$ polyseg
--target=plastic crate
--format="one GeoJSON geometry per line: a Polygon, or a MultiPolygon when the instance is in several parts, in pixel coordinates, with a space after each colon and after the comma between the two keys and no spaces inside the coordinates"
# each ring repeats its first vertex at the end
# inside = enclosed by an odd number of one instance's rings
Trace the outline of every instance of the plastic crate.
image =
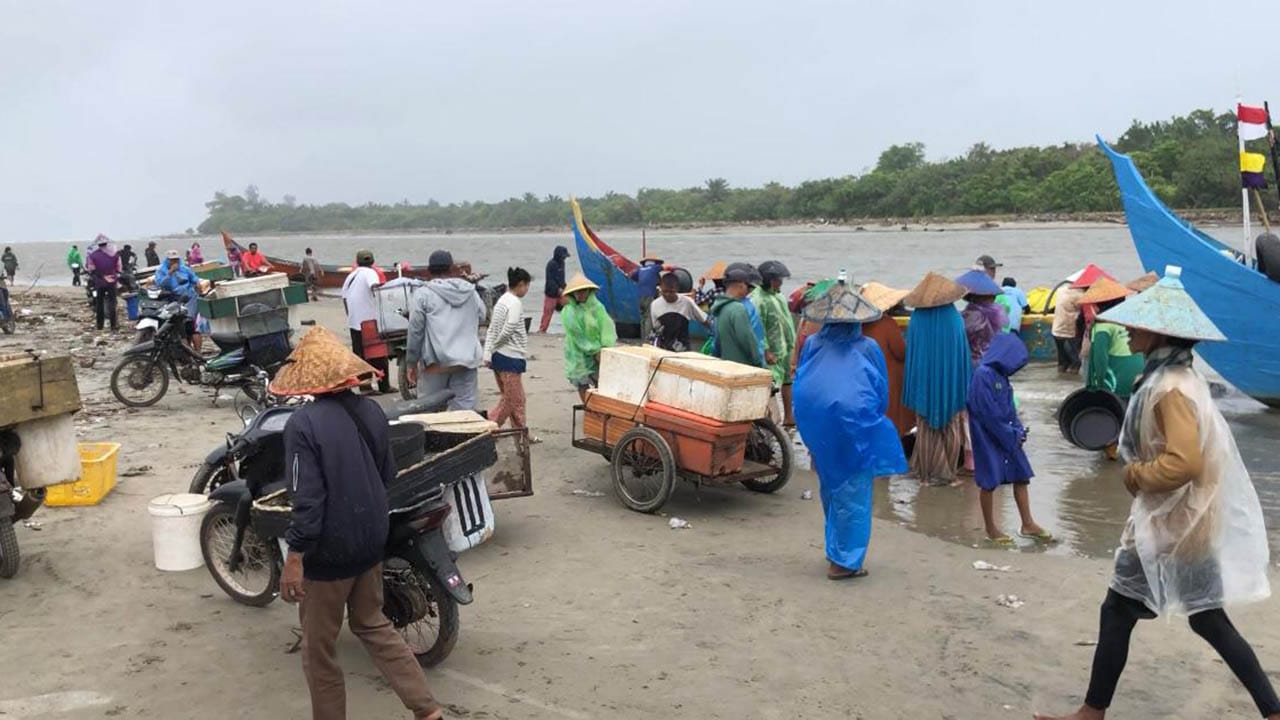
{"type": "Polygon", "coordinates": [[[306,285],[302,283],[293,283],[282,290],[285,303],[288,305],[293,305],[307,303],[309,299],[306,285]]]}
{"type": "Polygon", "coordinates": [[[118,453],[121,445],[117,443],[82,443],[78,445],[82,471],[80,480],[70,483],[65,483],[49,486],[46,492],[45,504],[49,506],[86,506],[98,504],[116,486],[118,453]]]}
{"type": "Polygon", "coordinates": [[[223,265],[215,265],[207,264],[204,266],[198,267],[193,269],[198,278],[216,282],[230,281],[235,279],[234,271],[231,267],[223,265]]]}
{"type": "Polygon", "coordinates": [[[203,297],[197,300],[197,309],[200,315],[208,319],[215,319],[227,317],[235,317],[237,314],[237,308],[235,298],[225,298],[219,299],[203,297]]]}

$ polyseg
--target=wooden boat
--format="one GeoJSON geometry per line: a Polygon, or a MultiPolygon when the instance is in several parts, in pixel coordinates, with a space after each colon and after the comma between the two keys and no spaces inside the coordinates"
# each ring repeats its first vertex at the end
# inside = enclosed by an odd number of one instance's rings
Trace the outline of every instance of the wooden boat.
{"type": "Polygon", "coordinates": [[[1239,390],[1272,407],[1280,407],[1280,334],[1266,325],[1280,315],[1280,286],[1244,263],[1239,252],[1199,230],[1169,209],[1148,187],[1131,158],[1112,149],[1099,136],[1098,143],[1112,163],[1134,245],[1145,270],[1163,274],[1167,265],[1181,266],[1183,285],[1201,308],[1229,340],[1225,342],[1208,342],[1197,345],[1197,353],[1215,370],[1239,390]]]}
{"type": "MultiPolygon", "coordinates": [[[[320,288],[340,289],[349,273],[353,270],[354,265],[331,265],[322,263],[321,267],[325,273],[318,283],[320,288]]],[[[265,256],[276,271],[287,274],[291,278],[301,278],[302,272],[301,263],[269,255],[265,256]]],[[[417,267],[407,267],[401,270],[400,276],[426,280],[432,277],[424,264],[417,267]]],[[[242,254],[248,249],[236,241],[224,230],[222,236],[224,247],[229,254],[233,247],[242,254]]],[[[470,270],[469,265],[459,264],[468,274],[470,270]]],[[[395,273],[384,269],[390,278],[395,273]]]]}

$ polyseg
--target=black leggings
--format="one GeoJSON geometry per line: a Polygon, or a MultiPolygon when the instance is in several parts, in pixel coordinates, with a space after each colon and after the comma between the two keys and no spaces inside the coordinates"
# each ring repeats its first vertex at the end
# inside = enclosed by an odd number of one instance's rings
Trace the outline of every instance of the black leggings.
{"type": "MultiPolygon", "coordinates": [[[[1121,674],[1126,664],[1131,633],[1139,619],[1153,619],[1156,615],[1142,603],[1109,590],[1101,607],[1099,637],[1095,653],[1089,687],[1085,703],[1094,709],[1105,710],[1110,706],[1121,674]]],[[[1214,608],[1190,616],[1190,628],[1214,648],[1249,692],[1263,718],[1280,712],[1280,701],[1249,643],[1239,634],[1223,610],[1214,608]]]]}

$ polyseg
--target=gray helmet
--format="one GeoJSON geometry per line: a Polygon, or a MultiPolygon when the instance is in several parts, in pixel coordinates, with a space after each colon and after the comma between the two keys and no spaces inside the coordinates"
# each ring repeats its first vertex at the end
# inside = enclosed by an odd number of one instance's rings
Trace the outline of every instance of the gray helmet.
{"type": "Polygon", "coordinates": [[[790,271],[782,262],[774,260],[764,261],[758,268],[758,272],[762,278],[764,284],[769,284],[773,280],[783,280],[791,277],[790,271]]]}
{"type": "Polygon", "coordinates": [[[730,264],[726,267],[724,279],[726,283],[733,282],[744,282],[752,286],[759,286],[764,282],[760,272],[754,267],[749,264],[741,262],[735,262],[730,264]]]}

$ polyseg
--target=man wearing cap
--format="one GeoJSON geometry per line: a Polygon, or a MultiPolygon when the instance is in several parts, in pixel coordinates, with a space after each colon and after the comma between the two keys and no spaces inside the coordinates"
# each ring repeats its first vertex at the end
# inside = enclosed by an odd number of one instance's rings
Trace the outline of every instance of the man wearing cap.
{"type": "Polygon", "coordinates": [[[346,702],[343,671],[337,661],[336,644],[344,617],[387,682],[416,719],[437,720],[443,713],[428,688],[421,667],[401,636],[383,613],[382,561],[389,530],[388,503],[384,486],[396,476],[386,416],[376,403],[348,392],[372,374],[375,369],[349,352],[331,332],[317,326],[304,337],[271,383],[271,392],[281,395],[313,395],[316,401],[299,406],[286,425],[284,436],[286,474],[292,506],[291,522],[285,538],[289,549],[280,581],[280,594],[286,602],[299,603],[303,670],[309,685],[313,719],[345,720],[346,702]]]}
{"type": "Polygon", "coordinates": [[[641,342],[650,342],[652,331],[652,322],[650,316],[650,311],[653,301],[659,294],[658,285],[663,267],[663,261],[659,258],[651,256],[643,259],[639,267],[631,273],[630,278],[636,282],[640,305],[641,323],[641,342]]]}
{"type": "Polygon", "coordinates": [[[381,393],[393,392],[389,377],[389,366],[387,358],[383,357],[374,359],[365,358],[362,327],[366,321],[377,321],[376,301],[372,288],[381,282],[373,267],[375,260],[372,251],[365,249],[357,253],[357,265],[344,281],[342,292],[343,303],[346,311],[353,352],[383,373],[378,386],[381,393]]]}
{"type": "Polygon", "coordinates": [[[90,281],[94,290],[94,304],[97,330],[103,330],[108,318],[111,331],[118,330],[117,304],[116,297],[118,276],[120,272],[119,258],[109,244],[109,240],[105,235],[99,234],[96,240],[96,249],[87,257],[86,268],[90,274],[90,281]]]}
{"type": "Polygon", "coordinates": [[[187,318],[184,329],[185,336],[194,344],[195,338],[199,278],[191,268],[183,263],[180,253],[176,250],[172,250],[167,253],[166,261],[158,266],[153,276],[153,282],[156,288],[167,291],[185,302],[187,306],[187,318]]]}
{"type": "Polygon", "coordinates": [[[1002,263],[998,263],[991,255],[984,254],[979,256],[975,262],[974,269],[984,271],[993,281],[996,276],[997,269],[1003,267],[1002,263]]]}
{"type": "Polygon", "coordinates": [[[714,301],[710,313],[714,321],[714,355],[722,359],[756,367],[765,367],[763,344],[757,335],[747,305],[753,278],[750,266],[730,266],[725,273],[725,294],[714,301]]]}
{"type": "Polygon", "coordinates": [[[448,406],[448,410],[476,410],[478,399],[478,368],[483,364],[483,347],[479,338],[479,326],[486,316],[486,310],[473,285],[459,276],[449,251],[439,250],[430,254],[428,270],[432,278],[415,293],[406,350],[409,381],[417,383],[420,395],[452,389],[454,395],[448,406]]]}

